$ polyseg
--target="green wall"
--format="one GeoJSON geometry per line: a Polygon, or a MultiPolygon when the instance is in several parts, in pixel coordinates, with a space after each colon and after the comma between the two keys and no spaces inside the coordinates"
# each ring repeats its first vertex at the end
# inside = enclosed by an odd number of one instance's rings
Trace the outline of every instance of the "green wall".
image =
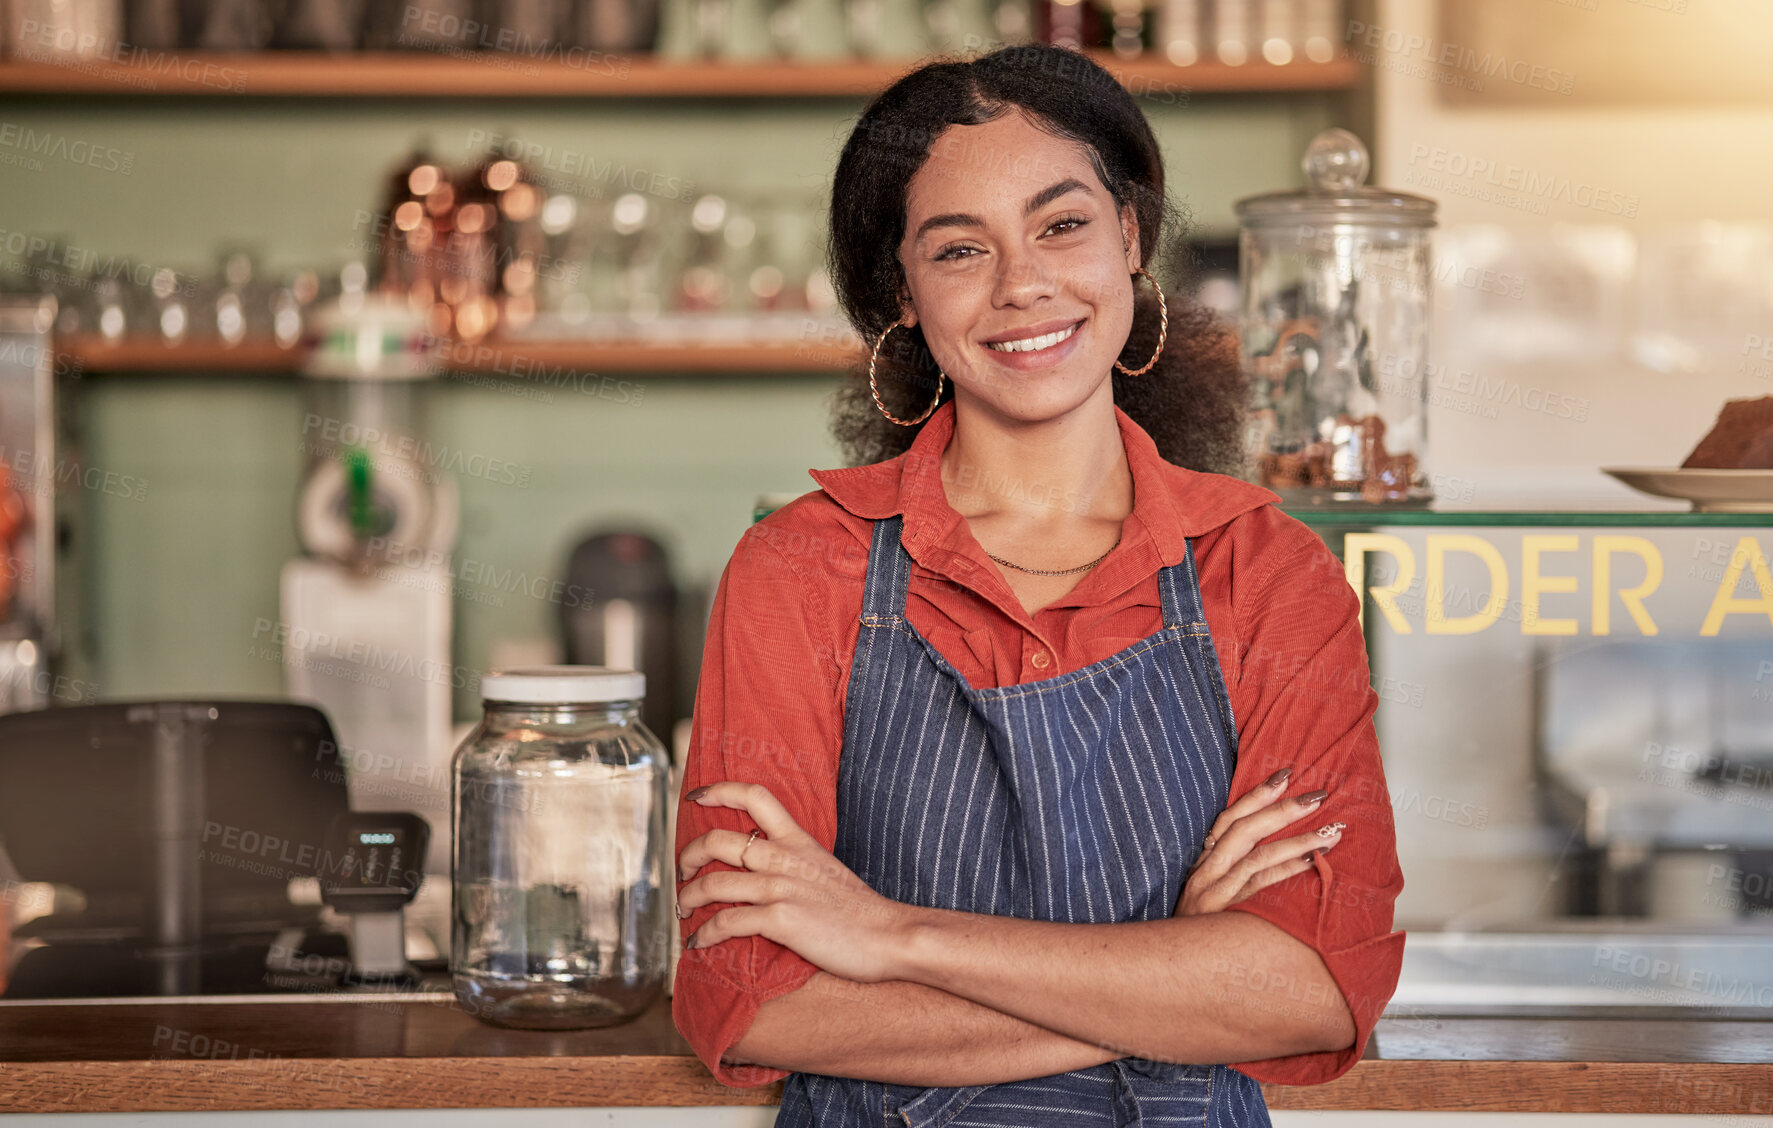
{"type": "MultiPolygon", "coordinates": [[[[0,100],[0,121],[127,153],[127,172],[46,159],[38,170],[0,163],[0,229],[59,236],[92,251],[206,273],[223,241],[257,246],[270,270],[351,259],[356,213],[376,206],[385,172],[422,135],[444,161],[469,160],[472,139],[489,132],[694,181],[698,189],[822,190],[860,100],[545,101],[129,98],[0,100]]],[[[281,668],[247,655],[255,620],[277,618],[278,569],[297,549],[292,514],[303,406],[299,383],[291,378],[219,374],[87,375],[62,385],[84,461],[148,483],[140,498],[82,495],[68,559],[68,670],[95,682],[102,697],[279,693],[281,668]]],[[[455,380],[438,383],[430,420],[433,441],[532,468],[527,488],[464,478],[459,553],[498,568],[559,578],[570,544],[604,523],[641,523],[668,545],[680,585],[710,592],[760,493],[810,490],[806,469],[840,464],[824,420],[835,377],[638,376],[646,391],[638,405],[553,388],[551,402],[455,380]]],[[[1168,160],[1173,193],[1190,206],[1200,232],[1230,233],[1235,198],[1299,183],[1298,156],[1316,129],[1349,121],[1350,96],[1194,96],[1187,104],[1147,106],[1168,160]]],[[[552,636],[555,605],[510,592],[500,602],[456,597],[455,661],[485,670],[494,638],[552,636]]],[[[458,719],[476,712],[471,693],[456,695],[458,719]]]]}

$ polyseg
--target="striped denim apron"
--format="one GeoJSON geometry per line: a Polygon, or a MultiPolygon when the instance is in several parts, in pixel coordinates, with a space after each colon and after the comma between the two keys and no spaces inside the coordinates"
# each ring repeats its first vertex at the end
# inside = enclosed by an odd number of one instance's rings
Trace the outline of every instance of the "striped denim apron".
{"type": "MultiPolygon", "coordinates": [[[[847,707],[838,782],[835,855],[880,894],[895,901],[967,912],[1053,921],[1106,923],[1169,918],[1205,834],[1226,803],[1235,757],[1235,727],[1202,604],[1190,540],[1185,560],[1160,571],[1163,629],[1112,656],[1060,677],[996,688],[976,690],[904,617],[912,560],[900,544],[902,516],[875,521],[847,707]]],[[[1165,1125],[1254,1128],[1271,1124],[1256,1081],[1224,1065],[1189,1065],[1125,1058],[1041,1078],[987,1085],[927,1088],[797,1072],[785,1079],[777,1128],[1152,1128],[1165,1125]]]]}

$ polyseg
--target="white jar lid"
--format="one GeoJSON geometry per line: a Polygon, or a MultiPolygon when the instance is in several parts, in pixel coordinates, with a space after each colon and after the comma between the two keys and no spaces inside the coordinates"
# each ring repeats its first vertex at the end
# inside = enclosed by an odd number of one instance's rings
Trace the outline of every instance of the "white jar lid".
{"type": "Polygon", "coordinates": [[[489,701],[546,704],[594,703],[621,700],[640,700],[645,694],[645,673],[628,669],[593,666],[552,665],[515,668],[487,673],[481,677],[481,700],[489,701]]]}

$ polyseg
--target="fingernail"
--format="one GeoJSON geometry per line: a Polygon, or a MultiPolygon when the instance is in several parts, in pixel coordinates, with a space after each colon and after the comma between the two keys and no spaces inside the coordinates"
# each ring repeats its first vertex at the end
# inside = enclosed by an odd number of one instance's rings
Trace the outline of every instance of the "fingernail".
{"type": "Polygon", "coordinates": [[[712,785],[705,785],[688,792],[684,797],[689,800],[697,800],[707,792],[712,785]]]}
{"type": "Polygon", "coordinates": [[[1216,840],[1213,836],[1209,835],[1203,840],[1203,852],[1212,849],[1216,843],[1216,840]]]}
{"type": "Polygon", "coordinates": [[[691,914],[680,904],[675,907],[676,916],[680,919],[685,919],[691,914]]]}
{"type": "Polygon", "coordinates": [[[1310,807],[1322,801],[1328,794],[1328,790],[1321,789],[1301,794],[1295,798],[1301,806],[1310,807]]]}
{"type": "Polygon", "coordinates": [[[1283,768],[1270,777],[1266,782],[1266,786],[1274,787],[1283,784],[1291,774],[1292,768],[1283,768]]]}
{"type": "Polygon", "coordinates": [[[1336,838],[1347,825],[1342,822],[1335,822],[1321,828],[1316,832],[1320,837],[1329,838],[1336,838]]]}
{"type": "Polygon", "coordinates": [[[693,933],[683,942],[686,949],[693,949],[698,947],[698,938],[697,934],[693,933]]]}

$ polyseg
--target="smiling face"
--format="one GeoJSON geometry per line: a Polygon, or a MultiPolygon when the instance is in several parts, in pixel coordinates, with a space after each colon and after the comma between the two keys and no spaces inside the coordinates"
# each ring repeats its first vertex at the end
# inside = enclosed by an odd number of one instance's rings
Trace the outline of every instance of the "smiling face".
{"type": "Polygon", "coordinates": [[[909,183],[906,231],[899,250],[910,293],[910,315],[921,327],[936,362],[956,385],[956,398],[969,397],[1007,418],[1033,423],[1065,414],[1095,394],[1109,378],[1130,331],[1133,312],[1132,271],[1140,264],[1137,226],[1130,206],[1120,213],[1080,145],[1035,127],[1023,113],[1014,110],[987,124],[949,126],[934,140],[929,158],[909,183]]]}

